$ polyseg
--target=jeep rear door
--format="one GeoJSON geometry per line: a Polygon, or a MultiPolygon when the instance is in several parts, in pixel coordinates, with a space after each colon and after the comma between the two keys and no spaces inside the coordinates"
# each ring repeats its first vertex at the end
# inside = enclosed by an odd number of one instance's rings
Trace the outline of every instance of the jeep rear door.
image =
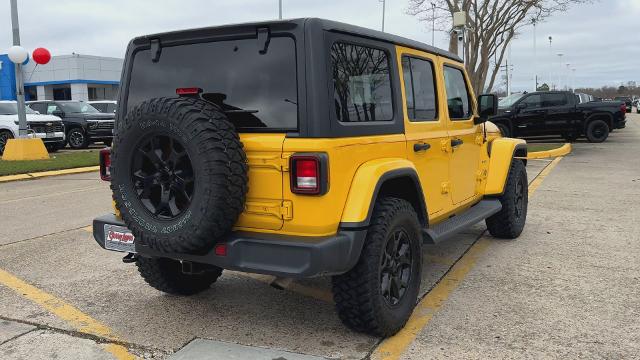
{"type": "Polygon", "coordinates": [[[437,57],[430,54],[410,49],[398,47],[398,59],[400,59],[403,82],[402,88],[403,92],[407,158],[415,164],[426,200],[429,216],[436,219],[439,214],[445,213],[451,209],[451,199],[448,191],[442,191],[449,187],[449,154],[441,144],[448,142],[448,134],[437,93],[444,90],[438,88],[435,72],[437,68],[437,57]]]}
{"type": "Polygon", "coordinates": [[[287,132],[296,132],[298,127],[296,56],[296,43],[293,37],[272,35],[268,42],[260,38],[255,31],[250,36],[231,39],[225,38],[218,41],[195,41],[186,39],[175,44],[159,41],[164,44],[159,52],[145,48],[135,51],[127,88],[126,109],[130,110],[138,103],[155,97],[176,97],[177,89],[190,88],[199,88],[199,97],[220,107],[240,134],[249,167],[249,189],[244,211],[236,224],[236,228],[262,230],[277,230],[281,228],[284,220],[291,215],[291,208],[283,200],[283,171],[287,168],[282,156],[282,147],[287,132]]]}

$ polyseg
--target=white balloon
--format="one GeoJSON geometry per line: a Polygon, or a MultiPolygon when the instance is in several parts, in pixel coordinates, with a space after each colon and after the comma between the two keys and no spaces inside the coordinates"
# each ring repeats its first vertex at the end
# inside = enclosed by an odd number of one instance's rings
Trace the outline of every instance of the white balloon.
{"type": "Polygon", "coordinates": [[[13,46],[8,49],[7,53],[9,58],[13,63],[17,64],[21,64],[27,60],[28,56],[28,51],[24,48],[20,46],[13,46]]]}

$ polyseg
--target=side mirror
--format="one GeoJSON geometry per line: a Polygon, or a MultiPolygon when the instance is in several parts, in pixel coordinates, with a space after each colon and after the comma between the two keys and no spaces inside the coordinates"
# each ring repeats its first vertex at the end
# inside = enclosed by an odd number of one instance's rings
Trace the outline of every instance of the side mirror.
{"type": "Polygon", "coordinates": [[[518,104],[517,107],[518,110],[526,109],[528,107],[527,103],[522,102],[518,104]]]}
{"type": "Polygon", "coordinates": [[[63,111],[61,110],[56,110],[51,113],[51,114],[55,116],[57,116],[61,118],[63,118],[65,115],[63,111]]]}
{"type": "Polygon", "coordinates": [[[478,105],[478,111],[479,117],[475,118],[474,123],[477,124],[483,123],[487,121],[489,117],[497,115],[498,111],[498,97],[494,94],[484,94],[479,96],[477,101],[478,105]]]}

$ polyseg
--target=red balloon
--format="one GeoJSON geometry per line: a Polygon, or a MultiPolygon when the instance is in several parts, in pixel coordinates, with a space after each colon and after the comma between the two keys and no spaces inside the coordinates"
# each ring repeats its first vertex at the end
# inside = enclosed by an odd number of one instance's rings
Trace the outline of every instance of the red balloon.
{"type": "Polygon", "coordinates": [[[48,63],[51,59],[51,55],[49,51],[47,49],[43,48],[38,48],[33,51],[32,57],[34,61],[38,64],[43,65],[48,63]]]}

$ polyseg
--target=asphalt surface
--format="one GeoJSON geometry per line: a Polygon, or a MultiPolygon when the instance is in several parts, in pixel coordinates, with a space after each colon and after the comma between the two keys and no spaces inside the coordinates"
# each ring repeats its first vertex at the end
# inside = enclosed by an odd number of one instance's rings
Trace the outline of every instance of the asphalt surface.
{"type": "MultiPolygon", "coordinates": [[[[408,348],[403,358],[537,358],[541,357],[632,358],[640,355],[640,278],[638,274],[640,191],[640,115],[629,115],[629,128],[615,131],[605,144],[574,143],[574,153],[564,158],[546,178],[530,202],[528,222],[522,237],[514,241],[500,241],[484,236],[485,228],[481,223],[450,242],[425,248],[422,293],[428,293],[477,240],[490,242],[489,247],[408,348]]],[[[0,184],[0,269],[73,306],[113,330],[131,354],[148,358],[167,358],[196,339],[208,339],[213,344],[236,344],[304,355],[348,359],[375,358],[380,339],[349,331],[339,322],[330,299],[328,278],[298,281],[281,290],[269,285],[270,278],[227,271],[209,291],[189,298],[169,296],[148,287],[138,275],[134,265],[121,263],[121,254],[101,250],[86,228],[94,217],[112,211],[108,185],[98,180],[96,172],[0,184]]],[[[0,358],[114,358],[114,354],[105,350],[112,341],[78,328],[6,286],[0,285],[0,358]]],[[[529,161],[528,172],[530,181],[548,164],[548,160],[529,161]]]]}

